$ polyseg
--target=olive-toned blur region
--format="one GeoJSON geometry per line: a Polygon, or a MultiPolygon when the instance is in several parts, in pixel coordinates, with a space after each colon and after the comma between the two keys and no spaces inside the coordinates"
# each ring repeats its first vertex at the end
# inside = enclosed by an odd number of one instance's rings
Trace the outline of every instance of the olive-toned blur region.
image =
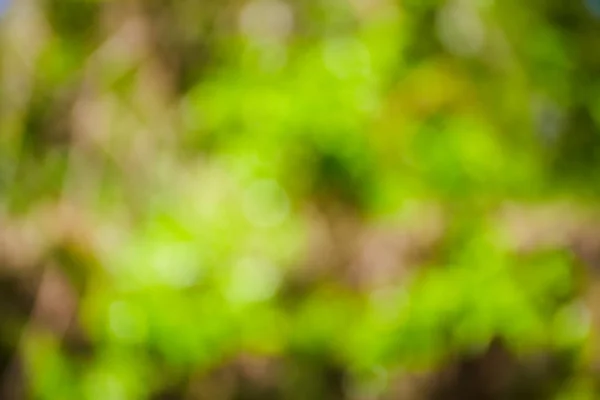
{"type": "Polygon", "coordinates": [[[0,399],[13,400],[513,400],[583,400],[600,398],[600,0],[0,0],[0,399]]]}

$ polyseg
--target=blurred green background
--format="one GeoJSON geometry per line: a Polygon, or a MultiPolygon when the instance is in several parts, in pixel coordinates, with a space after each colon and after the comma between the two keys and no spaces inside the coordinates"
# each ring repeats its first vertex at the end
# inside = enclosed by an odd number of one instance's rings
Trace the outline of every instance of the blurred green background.
{"type": "Polygon", "coordinates": [[[0,399],[118,400],[139,399],[350,399],[592,399],[600,397],[600,78],[600,2],[596,0],[248,0],[0,0],[0,399]]]}

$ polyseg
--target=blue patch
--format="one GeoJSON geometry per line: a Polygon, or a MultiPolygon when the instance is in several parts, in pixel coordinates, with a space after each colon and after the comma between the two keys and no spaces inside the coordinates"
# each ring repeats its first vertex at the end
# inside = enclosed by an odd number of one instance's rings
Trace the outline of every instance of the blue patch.
{"type": "Polygon", "coordinates": [[[597,17],[600,17],[600,0],[585,0],[585,4],[587,8],[591,13],[597,17]]]}

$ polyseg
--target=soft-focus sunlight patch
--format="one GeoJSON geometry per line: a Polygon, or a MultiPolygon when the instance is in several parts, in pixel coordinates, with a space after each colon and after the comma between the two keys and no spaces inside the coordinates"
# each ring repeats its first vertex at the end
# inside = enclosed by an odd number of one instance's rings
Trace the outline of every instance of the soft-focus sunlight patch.
{"type": "Polygon", "coordinates": [[[197,215],[202,221],[209,220],[218,219],[222,214],[228,199],[232,196],[236,189],[233,184],[232,178],[228,172],[227,167],[215,161],[214,163],[204,166],[203,170],[197,175],[192,176],[186,188],[188,192],[187,196],[191,202],[190,211],[193,215],[197,215]]]}
{"type": "MultiPolygon", "coordinates": [[[[258,49],[258,64],[262,71],[269,73],[273,73],[281,70],[286,64],[288,60],[288,56],[286,47],[278,45],[273,45],[266,48],[258,49]]],[[[253,49],[248,49],[246,54],[250,60],[255,56],[253,49]]]]}
{"type": "Polygon", "coordinates": [[[371,78],[373,73],[371,62],[371,56],[369,50],[365,44],[358,40],[353,38],[335,38],[331,39],[327,39],[324,45],[323,52],[323,59],[327,70],[339,79],[357,79],[371,78]]]}
{"type": "Polygon", "coordinates": [[[122,381],[113,373],[102,371],[97,371],[96,373],[90,374],[84,384],[85,390],[85,398],[91,400],[105,400],[109,399],[114,400],[129,400],[131,397],[127,395],[127,391],[122,381]]]}
{"type": "Polygon", "coordinates": [[[349,2],[354,9],[357,17],[361,19],[367,20],[374,17],[379,16],[383,13],[388,13],[392,11],[395,11],[394,6],[395,5],[393,1],[383,0],[350,0],[349,2]]]}
{"type": "Polygon", "coordinates": [[[226,290],[227,297],[231,303],[240,305],[266,300],[273,296],[279,287],[282,277],[281,272],[277,267],[266,260],[257,258],[242,258],[233,268],[231,272],[231,278],[226,290]]]}
{"type": "Polygon", "coordinates": [[[292,9],[286,2],[279,0],[255,0],[249,2],[243,7],[239,17],[239,26],[242,33],[251,40],[260,43],[271,44],[276,43],[280,43],[286,39],[292,33],[294,22],[294,15],[292,9]]]}
{"type": "Polygon", "coordinates": [[[242,199],[242,205],[244,213],[249,222],[258,227],[273,227],[279,225],[287,218],[290,211],[290,206],[287,194],[277,182],[273,180],[266,179],[257,181],[251,184],[246,190],[242,199]]]}
{"type": "Polygon", "coordinates": [[[556,345],[563,346],[577,345],[586,339],[590,335],[592,326],[592,319],[590,311],[586,305],[579,302],[575,302],[565,306],[558,311],[553,321],[554,325],[553,338],[556,345]]]}
{"type": "Polygon", "coordinates": [[[475,9],[465,0],[451,0],[438,12],[437,19],[437,31],[441,41],[450,52],[460,56],[471,56],[475,55],[481,51],[485,43],[485,27],[480,17],[475,9]]]}
{"type": "Polygon", "coordinates": [[[161,246],[158,247],[153,255],[152,265],[160,280],[166,282],[175,287],[187,287],[196,283],[200,273],[200,266],[197,251],[192,244],[184,243],[161,246]]]}

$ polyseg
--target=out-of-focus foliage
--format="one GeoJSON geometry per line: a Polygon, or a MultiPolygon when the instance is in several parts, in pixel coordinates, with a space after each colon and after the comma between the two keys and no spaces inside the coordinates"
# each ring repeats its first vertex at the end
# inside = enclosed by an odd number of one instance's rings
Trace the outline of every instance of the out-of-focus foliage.
{"type": "Polygon", "coordinates": [[[22,0],[0,2],[0,354],[6,398],[61,399],[132,399],[161,398],[212,399],[585,399],[599,396],[597,337],[600,239],[597,221],[600,168],[600,25],[597,1],[435,0],[325,0],[177,1],[22,0]]]}

